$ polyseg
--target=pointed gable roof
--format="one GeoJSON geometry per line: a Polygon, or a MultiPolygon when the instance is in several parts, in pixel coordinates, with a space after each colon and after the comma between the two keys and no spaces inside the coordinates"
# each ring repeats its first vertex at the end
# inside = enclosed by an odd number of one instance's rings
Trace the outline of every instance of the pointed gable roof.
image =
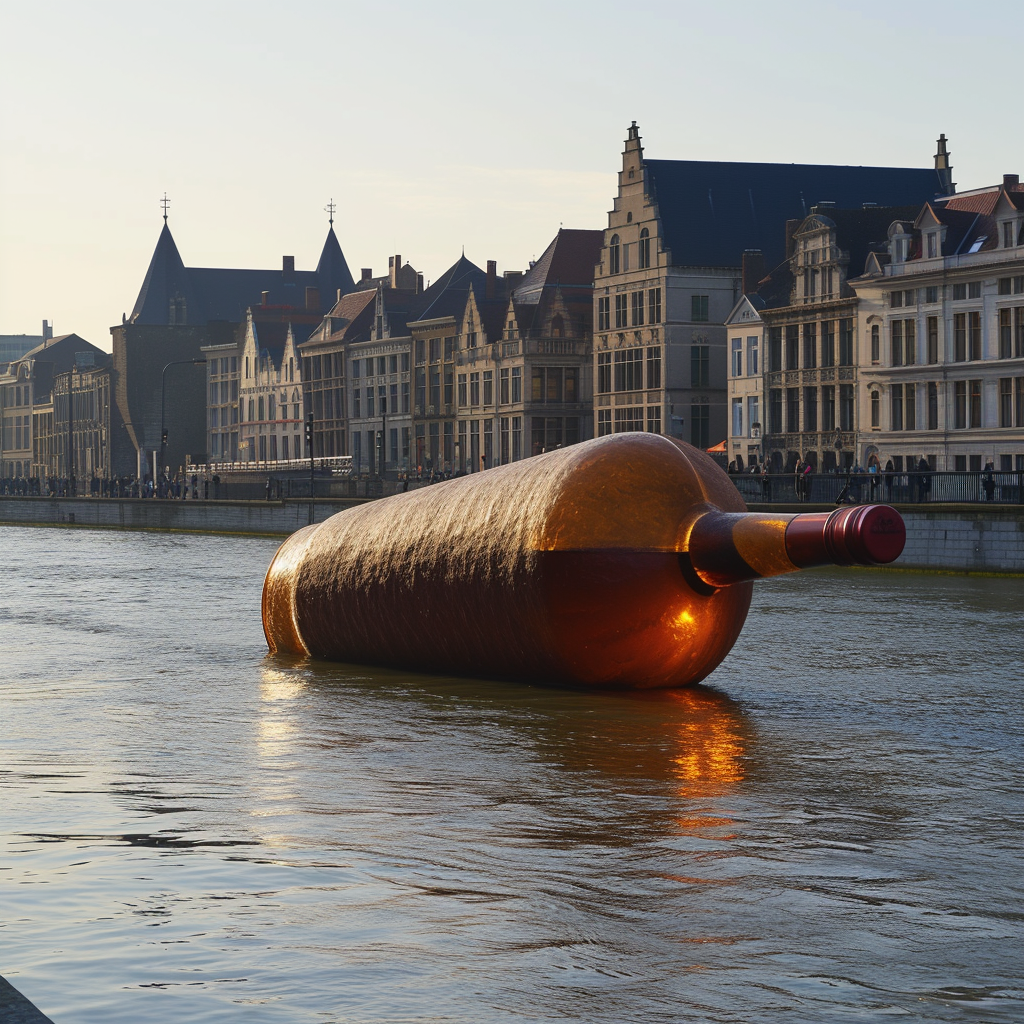
{"type": "Polygon", "coordinates": [[[486,286],[486,274],[463,255],[444,274],[419,296],[411,307],[407,323],[435,319],[447,316],[458,316],[465,309],[465,300],[469,290],[475,287],[483,294],[486,286]]]}
{"type": "Polygon", "coordinates": [[[656,203],[663,233],[663,247],[671,251],[673,266],[739,267],[743,250],[760,248],[768,266],[777,266],[784,257],[784,229],[787,219],[804,219],[818,202],[834,202],[836,209],[857,209],[867,203],[882,206],[919,205],[942,191],[934,169],[668,160],[644,160],[646,194],[656,203]]]}
{"type": "Polygon", "coordinates": [[[166,221],[162,229],[139,294],[130,318],[134,322],[146,324],[167,324],[169,320],[170,299],[178,297],[185,299],[187,312],[203,316],[198,296],[192,287],[189,274],[184,266],[166,221]]]}
{"type": "Polygon", "coordinates": [[[184,324],[199,325],[214,320],[243,323],[248,308],[261,304],[263,291],[268,293],[270,305],[289,306],[299,310],[306,309],[306,287],[316,288],[320,298],[320,309],[334,301],[340,288],[344,295],[353,290],[354,283],[332,226],[329,230],[316,271],[302,271],[291,269],[263,270],[185,267],[168,226],[165,222],[130,319],[134,324],[170,325],[171,298],[185,299],[184,324]]]}
{"type": "Polygon", "coordinates": [[[515,288],[515,296],[518,303],[538,303],[545,288],[551,289],[561,287],[563,292],[575,287],[593,288],[594,268],[600,257],[604,234],[602,230],[560,229],[553,240],[515,288]]]}

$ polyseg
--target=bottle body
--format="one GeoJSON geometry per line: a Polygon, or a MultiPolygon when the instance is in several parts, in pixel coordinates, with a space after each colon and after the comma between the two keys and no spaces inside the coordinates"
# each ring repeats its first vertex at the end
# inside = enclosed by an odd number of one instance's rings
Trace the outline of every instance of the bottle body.
{"type": "Polygon", "coordinates": [[[746,507],[727,477],[702,452],[667,438],[639,433],[615,435],[361,506],[291,536],[277,554],[264,586],[264,621],[269,647],[338,660],[402,667],[431,672],[526,679],[592,687],[680,686],[706,677],[731,648],[745,619],[751,595],[750,583],[697,594],[687,582],[679,565],[680,525],[688,510],[708,505],[739,513],[746,507]]]}
{"type": "MultiPolygon", "coordinates": [[[[821,553],[793,526],[794,516],[750,516],[730,479],[706,454],[682,442],[652,434],[630,433],[600,438],[506,466],[362,505],[294,534],[281,547],[268,572],[263,595],[264,628],[270,648],[337,660],[459,675],[514,678],[594,688],[678,687],[701,681],[723,660],[738,636],[750,605],[753,578],[800,569],[785,545],[792,532],[806,564],[818,564],[806,552],[821,553]]],[[[823,523],[803,533],[825,535],[823,523]]]]}

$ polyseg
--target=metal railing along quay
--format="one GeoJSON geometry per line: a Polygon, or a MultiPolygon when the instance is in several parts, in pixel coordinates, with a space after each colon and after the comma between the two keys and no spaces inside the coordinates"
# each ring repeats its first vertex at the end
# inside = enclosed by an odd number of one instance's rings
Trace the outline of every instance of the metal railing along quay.
{"type": "Polygon", "coordinates": [[[814,473],[799,477],[794,473],[773,474],[731,473],[730,478],[747,503],[774,503],[855,504],[873,502],[900,503],[953,503],[1024,504],[1024,471],[928,472],[914,470],[905,472],[851,473],[814,473]]]}

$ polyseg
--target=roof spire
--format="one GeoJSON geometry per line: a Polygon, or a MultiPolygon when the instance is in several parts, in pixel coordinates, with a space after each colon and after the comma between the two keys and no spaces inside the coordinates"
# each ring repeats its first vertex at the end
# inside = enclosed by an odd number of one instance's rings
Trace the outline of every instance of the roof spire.
{"type": "Polygon", "coordinates": [[[336,205],[333,201],[333,197],[324,209],[324,210],[329,213],[329,223],[332,228],[333,226],[333,216],[336,209],[336,205]]]}
{"type": "Polygon", "coordinates": [[[167,211],[170,204],[170,200],[168,199],[166,191],[165,191],[161,204],[163,211],[163,219],[166,226],[168,219],[168,215],[167,211]]]}

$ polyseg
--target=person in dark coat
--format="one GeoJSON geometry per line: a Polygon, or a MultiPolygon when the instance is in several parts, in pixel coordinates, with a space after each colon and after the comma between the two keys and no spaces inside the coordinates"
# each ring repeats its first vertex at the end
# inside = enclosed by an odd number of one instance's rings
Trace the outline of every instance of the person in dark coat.
{"type": "Polygon", "coordinates": [[[982,479],[982,483],[985,493],[987,501],[992,501],[994,497],[995,486],[994,475],[994,466],[991,460],[986,463],[982,479]]]}
{"type": "Polygon", "coordinates": [[[892,497],[895,469],[892,459],[890,458],[886,464],[884,473],[885,479],[885,484],[887,496],[887,501],[892,502],[892,497]]]}

